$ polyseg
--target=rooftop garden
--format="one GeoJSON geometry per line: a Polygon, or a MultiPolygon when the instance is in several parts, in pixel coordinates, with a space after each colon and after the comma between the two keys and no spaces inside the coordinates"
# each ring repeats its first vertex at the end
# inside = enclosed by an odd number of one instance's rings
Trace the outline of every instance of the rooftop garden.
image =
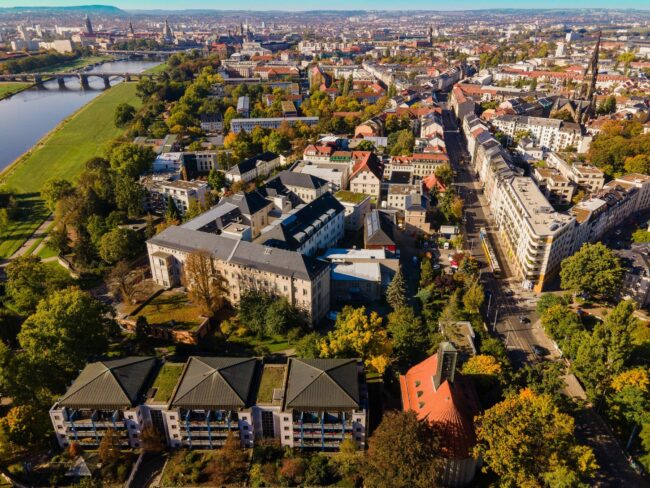
{"type": "Polygon", "coordinates": [[[264,403],[269,404],[273,402],[273,395],[274,389],[282,388],[283,384],[285,369],[285,365],[272,365],[265,365],[260,382],[260,385],[257,397],[258,403],[264,403]]]}
{"type": "Polygon", "coordinates": [[[343,201],[356,204],[360,203],[368,197],[368,195],[361,193],[357,193],[349,191],[344,190],[340,190],[334,195],[339,199],[343,201]]]}
{"type": "Polygon", "coordinates": [[[168,402],[183,370],[184,364],[178,363],[165,363],[161,369],[152,387],[157,390],[152,401],[156,402],[160,402],[164,403],[168,402]]]}

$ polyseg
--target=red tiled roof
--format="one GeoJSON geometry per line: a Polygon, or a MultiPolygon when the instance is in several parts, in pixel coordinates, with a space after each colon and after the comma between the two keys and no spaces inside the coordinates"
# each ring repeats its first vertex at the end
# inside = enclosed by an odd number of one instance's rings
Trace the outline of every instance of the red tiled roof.
{"type": "Polygon", "coordinates": [[[471,451],[476,442],[473,419],[480,411],[478,397],[471,381],[456,372],[453,384],[446,380],[435,389],[433,379],[436,373],[438,355],[436,354],[413,367],[404,375],[400,375],[400,383],[403,406],[404,410],[414,410],[420,419],[425,419],[431,422],[440,433],[441,447],[444,458],[465,459],[471,456],[471,451]]]}
{"type": "Polygon", "coordinates": [[[441,193],[446,191],[446,187],[438,178],[435,174],[432,174],[422,180],[424,187],[430,192],[434,187],[438,189],[441,193]]]}

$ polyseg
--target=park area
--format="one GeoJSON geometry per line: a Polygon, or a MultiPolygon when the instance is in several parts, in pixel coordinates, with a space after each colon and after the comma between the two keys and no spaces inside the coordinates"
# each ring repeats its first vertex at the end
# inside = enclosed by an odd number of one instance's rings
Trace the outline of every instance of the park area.
{"type": "Polygon", "coordinates": [[[122,134],[123,130],[114,126],[114,112],[119,103],[128,103],[137,107],[140,103],[136,95],[136,83],[120,83],[96,98],[63,122],[32,149],[4,171],[0,177],[0,185],[4,185],[16,191],[18,202],[18,217],[11,222],[0,243],[0,259],[9,257],[28,239],[45,219],[49,212],[40,196],[40,191],[44,183],[51,178],[64,178],[72,180],[80,173],[89,158],[103,155],[106,143],[122,134]]]}

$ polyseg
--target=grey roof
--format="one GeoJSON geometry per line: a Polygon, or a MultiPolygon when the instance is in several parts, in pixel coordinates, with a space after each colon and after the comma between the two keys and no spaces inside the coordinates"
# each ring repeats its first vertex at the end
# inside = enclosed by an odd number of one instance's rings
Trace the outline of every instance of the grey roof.
{"type": "Polygon", "coordinates": [[[239,175],[244,174],[250,171],[256,167],[259,161],[270,162],[279,157],[278,154],[266,151],[253,157],[243,161],[232,167],[228,172],[230,174],[234,174],[239,175]]]}
{"type": "Polygon", "coordinates": [[[311,236],[315,230],[317,223],[328,221],[336,215],[344,212],[345,208],[330,192],[326,192],[311,202],[294,210],[282,219],[271,224],[270,229],[263,231],[256,241],[269,246],[292,250],[298,250],[304,241],[295,237],[302,235],[307,236],[311,236]]]}
{"type": "Polygon", "coordinates": [[[323,260],[301,255],[300,253],[267,247],[254,243],[232,239],[218,235],[175,226],[171,226],[147,242],[169,248],[189,252],[200,250],[207,250],[217,259],[275,273],[284,276],[293,276],[299,279],[309,280],[329,268],[329,263],[323,260]]]}
{"type": "Polygon", "coordinates": [[[358,359],[304,359],[290,358],[285,390],[285,408],[306,409],[360,409],[360,395],[358,365],[358,359]]]}
{"type": "Polygon", "coordinates": [[[264,208],[272,204],[272,201],[267,200],[259,191],[255,190],[247,193],[239,192],[230,196],[222,198],[217,205],[217,207],[229,203],[238,207],[243,214],[252,215],[264,208]]]}
{"type": "Polygon", "coordinates": [[[385,214],[385,213],[375,209],[368,213],[366,216],[364,224],[365,240],[366,245],[395,245],[394,236],[394,223],[389,216],[385,214]]]}
{"type": "Polygon", "coordinates": [[[145,392],[157,360],[153,357],[127,357],[127,358],[90,363],[85,367],[58,403],[63,407],[76,408],[128,408],[137,404],[141,395],[145,392]]]}
{"type": "Polygon", "coordinates": [[[253,358],[199,357],[193,355],[186,364],[183,372],[169,402],[169,408],[203,408],[207,409],[216,407],[245,408],[251,405],[251,395],[253,382],[258,366],[258,360],[253,358]]]}

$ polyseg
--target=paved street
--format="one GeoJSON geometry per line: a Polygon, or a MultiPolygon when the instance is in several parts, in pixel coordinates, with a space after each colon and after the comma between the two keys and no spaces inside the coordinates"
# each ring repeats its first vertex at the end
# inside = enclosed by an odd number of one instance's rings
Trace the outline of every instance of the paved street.
{"type": "MultiPolygon", "coordinates": [[[[503,244],[490,220],[489,206],[482,194],[480,183],[469,163],[469,156],[462,133],[459,131],[452,111],[444,109],[445,140],[452,165],[457,175],[455,179],[456,187],[465,201],[465,212],[466,220],[463,231],[467,245],[475,257],[485,264],[485,258],[478,235],[480,227],[486,228],[501,269],[501,277],[496,279],[488,269],[483,269],[482,281],[488,296],[489,310],[486,303],[486,315],[489,328],[503,340],[515,365],[520,366],[542,360],[561,360],[555,345],[545,334],[535,311],[538,294],[523,290],[508,262],[503,244]]],[[[576,417],[576,432],[579,438],[593,449],[601,469],[596,478],[596,486],[609,487],[631,486],[638,487],[650,486],[631,468],[621,447],[599,415],[591,408],[586,408],[576,417]]],[[[576,399],[581,400],[585,398],[584,391],[573,375],[569,375],[566,392],[576,399]]]]}

